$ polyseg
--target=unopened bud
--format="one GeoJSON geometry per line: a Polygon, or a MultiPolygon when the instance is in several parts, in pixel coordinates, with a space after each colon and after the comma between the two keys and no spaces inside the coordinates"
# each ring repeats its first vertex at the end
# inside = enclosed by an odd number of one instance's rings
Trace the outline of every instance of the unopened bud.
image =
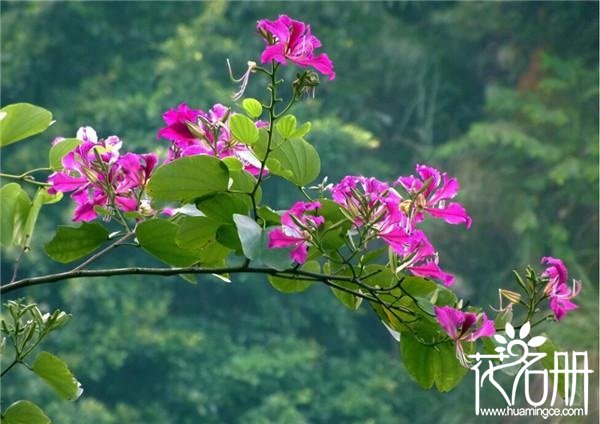
{"type": "Polygon", "coordinates": [[[505,289],[500,289],[500,294],[507,299],[512,303],[519,303],[521,299],[521,297],[520,293],[505,289]]]}
{"type": "Polygon", "coordinates": [[[185,121],[185,122],[188,129],[191,134],[195,137],[200,139],[204,139],[206,135],[204,130],[198,125],[188,120],[185,121]]]}

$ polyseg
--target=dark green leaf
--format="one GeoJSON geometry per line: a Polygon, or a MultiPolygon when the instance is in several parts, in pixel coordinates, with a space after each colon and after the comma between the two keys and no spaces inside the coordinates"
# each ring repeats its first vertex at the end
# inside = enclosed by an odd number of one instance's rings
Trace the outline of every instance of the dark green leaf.
{"type": "Polygon", "coordinates": [[[227,224],[220,226],[217,232],[216,239],[219,243],[228,248],[238,251],[242,249],[240,241],[238,235],[236,227],[232,224],[227,224]]]}
{"type": "Polygon", "coordinates": [[[187,250],[200,250],[204,248],[209,244],[215,240],[216,234],[218,229],[221,224],[219,221],[206,217],[184,217],[178,222],[179,226],[175,241],[178,246],[187,250]]]}
{"type": "Polygon", "coordinates": [[[62,162],[62,158],[67,154],[76,148],[83,141],[73,138],[65,139],[51,147],[49,154],[49,167],[53,170],[57,171],[63,168],[62,162]]]}
{"type": "Polygon", "coordinates": [[[67,366],[64,361],[48,352],[42,351],[37,356],[32,366],[32,370],[47,383],[62,397],[67,400],[77,400],[83,391],[80,384],[73,375],[67,366]]]}
{"type": "Polygon", "coordinates": [[[24,400],[20,400],[10,405],[3,414],[2,424],[49,424],[52,422],[37,405],[29,401],[24,400]]]}
{"type": "MultiPolygon", "coordinates": [[[[314,284],[314,281],[310,281],[291,278],[286,278],[269,275],[268,279],[272,286],[279,291],[286,293],[296,293],[304,291],[314,284]]],[[[301,270],[318,273],[320,270],[320,264],[316,261],[309,261],[300,267],[301,270]]]]}
{"type": "Polygon", "coordinates": [[[108,233],[104,227],[98,223],[84,223],[79,227],[59,226],[55,235],[51,241],[46,244],[44,248],[49,257],[56,261],[63,263],[67,263],[83,257],[92,252],[108,240],[108,233]]]}
{"type": "Polygon", "coordinates": [[[220,160],[211,156],[202,155],[184,157],[164,165],[157,169],[148,182],[147,192],[154,200],[169,201],[179,201],[183,203],[190,203],[199,198],[219,192],[223,192],[227,190],[229,179],[229,172],[227,166],[220,160]]]}
{"type": "Polygon", "coordinates": [[[403,333],[401,337],[400,346],[401,356],[406,369],[413,379],[424,389],[430,389],[435,385],[439,391],[446,392],[454,388],[464,377],[469,370],[461,366],[456,356],[454,344],[449,342],[430,346],[422,344],[413,336],[407,333],[403,333]]]}
{"type": "Polygon", "coordinates": [[[28,103],[12,104],[0,109],[0,148],[44,131],[52,124],[52,113],[45,109],[28,103]]]}
{"type": "Polygon", "coordinates": [[[179,228],[176,235],[175,242],[179,247],[193,252],[196,257],[198,262],[203,266],[219,266],[223,265],[225,258],[230,254],[231,250],[221,244],[217,240],[218,230],[222,223],[207,217],[185,217],[179,221],[179,228]]]}
{"type": "Polygon", "coordinates": [[[216,195],[203,199],[196,204],[198,209],[204,213],[208,217],[223,223],[233,223],[233,214],[246,214],[249,210],[251,206],[250,198],[247,194],[229,193],[218,193],[216,195]]]}
{"type": "Polygon", "coordinates": [[[258,215],[264,222],[266,226],[276,226],[280,225],[281,221],[281,216],[275,211],[268,206],[264,205],[258,208],[258,215]]]}

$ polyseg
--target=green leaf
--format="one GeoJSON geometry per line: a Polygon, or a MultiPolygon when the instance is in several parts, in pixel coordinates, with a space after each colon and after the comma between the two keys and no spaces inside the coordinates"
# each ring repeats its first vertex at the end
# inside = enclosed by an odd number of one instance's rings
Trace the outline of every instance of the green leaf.
{"type": "Polygon", "coordinates": [[[248,98],[243,100],[242,105],[245,110],[248,114],[250,116],[255,119],[259,118],[262,114],[263,108],[260,102],[257,100],[253,98],[248,98]]]}
{"type": "Polygon", "coordinates": [[[44,246],[45,251],[49,257],[58,262],[67,263],[83,257],[92,252],[108,240],[108,233],[104,227],[100,224],[96,223],[84,223],[79,227],[59,226],[53,239],[44,246]]]}
{"type": "Polygon", "coordinates": [[[263,205],[258,208],[258,216],[262,219],[266,226],[277,226],[281,224],[281,216],[267,205],[263,205]]]}
{"type": "Polygon", "coordinates": [[[408,333],[401,334],[400,349],[401,355],[405,367],[413,379],[424,389],[429,389],[435,386],[439,391],[444,392],[452,390],[464,377],[469,370],[461,366],[456,356],[454,344],[450,342],[439,344],[435,346],[430,346],[420,343],[415,337],[408,333]]]}
{"type": "Polygon", "coordinates": [[[83,141],[73,138],[65,139],[51,147],[49,154],[49,167],[55,171],[63,169],[62,158],[67,154],[76,148],[83,141]]]}
{"type": "Polygon", "coordinates": [[[202,250],[215,240],[216,234],[221,222],[207,217],[184,217],[179,222],[179,228],[175,240],[176,244],[180,247],[189,250],[202,250]]]}
{"type": "Polygon", "coordinates": [[[222,161],[227,167],[230,172],[239,172],[243,170],[244,166],[242,162],[238,159],[235,157],[231,156],[229,157],[223,158],[222,161]]]}
{"type": "Polygon", "coordinates": [[[154,200],[169,201],[178,201],[184,203],[194,202],[196,199],[219,192],[223,192],[227,190],[229,179],[229,172],[227,166],[220,160],[211,156],[203,155],[197,155],[180,158],[158,168],[149,180],[147,187],[147,192],[154,200]]]}
{"type": "Polygon", "coordinates": [[[175,238],[175,242],[179,247],[193,252],[200,264],[204,266],[219,266],[223,264],[225,259],[229,254],[231,250],[217,242],[217,235],[222,223],[207,217],[185,217],[179,221],[179,228],[175,238]]]}
{"type": "MultiPolygon", "coordinates": [[[[345,290],[339,289],[331,286],[331,289],[336,298],[345,306],[350,309],[354,311],[358,309],[362,303],[363,298],[355,295],[345,290]]],[[[336,285],[352,291],[357,292],[359,288],[356,284],[349,281],[335,281],[336,285]]]]}
{"type": "Polygon", "coordinates": [[[292,115],[286,115],[279,119],[276,124],[276,128],[279,133],[283,138],[287,139],[291,138],[294,133],[296,129],[296,117],[292,115]]]}
{"type": "Polygon", "coordinates": [[[52,113],[45,109],[28,103],[12,104],[0,109],[0,147],[4,147],[11,144],[44,131],[52,124],[52,113]]]}
{"type": "MultiPolygon", "coordinates": [[[[314,281],[310,281],[293,278],[286,278],[269,275],[268,279],[272,286],[279,291],[285,293],[296,293],[304,291],[314,284],[314,281]]],[[[318,273],[320,270],[320,264],[316,261],[307,261],[300,269],[305,271],[318,273]]]]}
{"type": "MultiPolygon", "coordinates": [[[[347,281],[335,280],[334,284],[342,288],[331,287],[331,290],[337,299],[345,306],[353,311],[358,309],[362,303],[363,298],[348,291],[359,292],[359,287],[355,282],[347,281]]],[[[335,266],[330,262],[326,262],[324,265],[324,272],[329,274],[348,277],[353,275],[351,269],[346,266],[335,266]]]]}
{"type": "MultiPolygon", "coordinates": [[[[256,183],[256,178],[252,176],[252,175],[245,171],[241,171],[237,172],[230,172],[230,176],[231,182],[229,189],[231,191],[241,192],[250,194],[253,190],[256,183]]],[[[254,196],[257,204],[259,203],[262,198],[262,190],[259,186],[254,196]]],[[[251,203],[249,196],[247,196],[247,201],[251,203]]]]}
{"type": "Polygon", "coordinates": [[[376,264],[371,264],[364,267],[363,275],[373,274],[368,277],[362,279],[363,283],[367,284],[372,287],[388,288],[396,284],[397,280],[394,274],[387,266],[376,264]]]}
{"type": "Polygon", "coordinates": [[[268,249],[268,235],[270,229],[263,230],[254,220],[247,216],[235,214],[234,219],[244,255],[258,265],[263,265],[278,270],[283,270],[288,269],[291,265],[292,261],[289,256],[290,249],[268,249]]]}
{"type": "Polygon", "coordinates": [[[305,123],[295,129],[295,131],[291,134],[290,138],[302,138],[308,134],[310,132],[311,128],[311,123],[309,122],[305,122],[305,123]]]}
{"type": "Polygon", "coordinates": [[[196,204],[197,208],[201,211],[208,217],[220,222],[233,224],[233,214],[246,214],[251,206],[251,202],[249,196],[244,194],[230,193],[218,193],[218,194],[202,200],[196,204]]]}
{"type": "Polygon", "coordinates": [[[226,247],[236,251],[241,251],[241,244],[238,235],[236,227],[232,224],[227,224],[220,226],[218,230],[217,229],[216,239],[219,243],[226,247]]]}
{"type": "Polygon", "coordinates": [[[243,215],[236,214],[232,217],[235,222],[244,255],[250,260],[254,260],[258,259],[261,251],[262,233],[262,228],[250,217],[243,215]]]}
{"type": "Polygon", "coordinates": [[[33,371],[55,390],[61,397],[67,400],[75,400],[80,397],[83,390],[80,384],[71,372],[64,361],[48,352],[42,351],[37,356],[31,367],[33,371]]]}
{"type": "Polygon", "coordinates": [[[164,262],[170,265],[184,267],[189,266],[199,261],[198,255],[190,249],[179,246],[176,242],[176,238],[179,228],[177,224],[164,219],[151,219],[138,225],[136,232],[137,238],[142,248],[152,255],[164,262]]]}
{"type": "MultiPolygon", "coordinates": [[[[280,144],[269,154],[269,160],[278,160],[279,166],[270,171],[275,175],[278,175],[299,186],[304,186],[315,180],[318,176],[320,172],[320,159],[318,154],[314,147],[307,142],[299,138],[295,138],[280,144]]],[[[266,150],[266,141],[263,137],[257,145],[255,151],[258,158],[264,158],[266,150]]]]}
{"type": "Polygon", "coordinates": [[[10,405],[3,414],[2,424],[49,424],[52,422],[37,405],[29,401],[24,400],[20,400],[10,405]]]}
{"type": "Polygon", "coordinates": [[[46,188],[39,188],[35,195],[30,209],[27,218],[23,231],[22,239],[20,241],[21,246],[27,251],[30,247],[33,233],[42,205],[49,204],[55,203],[61,199],[62,199],[62,193],[53,194],[49,194],[46,188]]]}
{"type": "Polygon", "coordinates": [[[231,131],[234,137],[239,141],[243,143],[248,145],[252,145],[256,143],[259,137],[259,133],[254,122],[247,117],[241,114],[235,114],[230,117],[229,126],[231,131]]]}
{"type": "Polygon", "coordinates": [[[31,202],[27,193],[23,190],[19,184],[15,183],[10,183],[0,188],[0,238],[2,246],[8,247],[14,244],[19,244],[22,238],[31,206],[31,202]]]}

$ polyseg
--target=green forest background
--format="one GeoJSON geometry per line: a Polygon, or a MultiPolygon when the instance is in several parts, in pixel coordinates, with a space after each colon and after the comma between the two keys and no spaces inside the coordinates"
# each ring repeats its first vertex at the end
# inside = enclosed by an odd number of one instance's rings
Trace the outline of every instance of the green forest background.
{"type": "MultiPolygon", "coordinates": [[[[319,85],[316,98],[303,101],[296,114],[314,125],[310,138],[323,158],[323,175],[334,181],[346,174],[366,174],[389,180],[413,172],[415,162],[435,165],[458,177],[463,189],[460,198],[474,220],[472,230],[432,224],[429,231],[445,269],[458,275],[456,290],[475,304],[497,305],[497,288],[513,286],[511,272],[548,255],[562,257],[573,275],[585,281],[579,309],[559,324],[542,328],[565,350],[589,350],[592,364],[598,364],[598,2],[433,2],[382,2],[360,3],[322,2],[218,2],[2,2],[1,88],[2,105],[25,100],[53,111],[57,123],[41,136],[3,150],[2,168],[11,174],[46,164],[48,146],[55,135],[73,136],[80,125],[92,125],[102,137],[117,133],[130,151],[165,150],[169,143],[155,139],[163,111],[184,101],[196,108],[208,109],[214,102],[227,102],[236,88],[227,78],[226,58],[241,72],[248,60],[257,60],[264,44],[254,33],[256,20],[284,13],[310,23],[336,67],[337,79],[319,85]]],[[[3,380],[2,403],[25,397],[38,403],[56,423],[453,423],[474,422],[472,375],[450,394],[423,391],[410,378],[400,362],[397,345],[366,305],[354,314],[343,307],[324,286],[296,295],[278,294],[261,276],[236,277],[230,285],[207,277],[192,286],[179,278],[117,277],[36,287],[9,296],[26,296],[50,310],[59,307],[75,315],[71,323],[45,343],[45,348],[66,359],[86,390],[77,403],[60,402],[48,388],[22,370],[3,380]]],[[[25,258],[25,273],[39,274],[63,269],[45,260],[41,246],[50,239],[56,225],[70,222],[71,205],[66,201],[46,209],[37,231],[35,249],[25,258]]],[[[300,197],[285,183],[268,183],[269,200],[278,207],[287,207],[300,197]]],[[[108,267],[152,263],[133,249],[102,261],[108,267]]],[[[9,276],[15,252],[3,251],[2,281],[9,276]]],[[[591,422],[598,422],[597,390],[590,392],[591,422]]],[[[259,93],[255,84],[247,94],[259,93]]]]}

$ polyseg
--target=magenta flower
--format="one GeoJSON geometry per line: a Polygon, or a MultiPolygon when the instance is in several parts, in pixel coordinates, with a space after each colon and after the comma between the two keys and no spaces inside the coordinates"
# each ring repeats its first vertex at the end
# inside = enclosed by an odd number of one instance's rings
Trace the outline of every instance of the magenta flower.
{"type": "Polygon", "coordinates": [[[441,173],[437,169],[423,165],[417,165],[416,169],[418,176],[399,177],[394,185],[401,185],[413,198],[412,204],[413,212],[413,219],[420,223],[424,218],[423,213],[426,212],[436,218],[442,219],[448,223],[453,224],[458,224],[465,223],[466,227],[470,228],[472,220],[462,205],[454,202],[446,203],[455,197],[460,187],[458,182],[455,178],[451,178],[445,173],[441,173]]]}
{"type": "Polygon", "coordinates": [[[549,280],[549,284],[555,285],[566,284],[568,280],[568,271],[562,260],[556,258],[550,257],[542,257],[541,262],[542,264],[549,265],[541,275],[543,277],[547,277],[549,280]]]}
{"type": "Polygon", "coordinates": [[[577,309],[579,307],[570,300],[578,295],[581,290],[582,285],[581,281],[573,280],[573,288],[571,289],[567,286],[568,276],[568,271],[562,260],[551,257],[543,257],[540,263],[548,265],[546,269],[541,275],[541,277],[546,277],[549,281],[545,289],[545,293],[549,298],[549,304],[557,320],[561,320],[569,311],[577,309]]]}
{"type": "Polygon", "coordinates": [[[301,264],[306,262],[308,251],[308,246],[312,239],[314,234],[320,225],[324,224],[324,217],[312,215],[306,213],[321,208],[320,202],[297,202],[287,211],[283,215],[281,219],[282,227],[272,230],[268,236],[268,248],[280,248],[293,247],[290,256],[296,263],[301,264]]]}
{"type": "Polygon", "coordinates": [[[368,225],[369,231],[366,238],[376,237],[385,241],[397,254],[401,262],[398,271],[409,270],[413,275],[440,280],[448,286],[454,283],[454,276],[445,272],[439,267],[437,253],[423,232],[414,228],[413,223],[403,211],[403,206],[405,202],[397,192],[386,183],[373,178],[368,178],[360,176],[346,176],[337,184],[330,187],[333,200],[344,208],[346,214],[353,222],[355,227],[359,228],[368,225]]]}
{"type": "Polygon", "coordinates": [[[449,306],[443,306],[441,307],[435,306],[434,309],[437,321],[451,339],[455,342],[457,358],[462,365],[467,367],[468,363],[462,344],[464,342],[472,342],[482,337],[491,337],[496,333],[493,321],[489,320],[485,313],[476,314],[471,312],[464,312],[449,306]],[[480,322],[478,327],[477,322],[480,322]]]}
{"type": "Polygon", "coordinates": [[[321,47],[321,43],[311,32],[310,26],[296,20],[292,19],[285,15],[280,15],[278,19],[273,21],[265,19],[259,21],[257,27],[258,32],[263,36],[267,45],[261,56],[261,62],[264,63],[272,61],[285,65],[288,60],[302,67],[312,67],[322,74],[326,76],[331,80],[335,79],[335,74],[332,62],[326,54],[322,53],[316,56],[314,54],[314,50],[321,47]]]}
{"type": "Polygon", "coordinates": [[[369,178],[361,176],[346,176],[338,184],[330,186],[333,201],[344,207],[349,217],[351,217],[356,227],[360,227],[368,223],[374,223],[385,218],[392,214],[394,219],[401,219],[399,205],[402,199],[394,190],[391,190],[388,184],[374,178],[369,178]]]}
{"type": "MultiPolygon", "coordinates": [[[[228,124],[230,110],[222,104],[215,104],[208,112],[198,109],[191,109],[184,102],[175,109],[171,109],[163,114],[163,118],[167,126],[158,131],[157,137],[172,141],[167,161],[171,161],[181,157],[197,155],[210,155],[222,159],[226,157],[235,157],[242,162],[245,170],[255,176],[260,173],[261,164],[254,154],[246,145],[238,143],[232,136],[228,124]],[[190,129],[190,123],[196,130],[194,134],[190,129]]],[[[256,123],[259,129],[265,125],[261,120],[256,123]]],[[[265,168],[264,172],[269,172],[265,168]]]]}
{"type": "Polygon", "coordinates": [[[387,230],[387,233],[380,233],[380,237],[387,242],[398,255],[401,263],[397,270],[398,271],[406,269],[416,276],[442,281],[444,285],[449,286],[454,283],[455,277],[451,274],[444,272],[439,265],[439,258],[437,253],[423,231],[419,230],[414,230],[410,234],[405,232],[402,227],[396,226],[393,231],[387,230]]]}
{"type": "Polygon", "coordinates": [[[121,156],[119,152],[122,142],[118,137],[114,136],[98,140],[96,133],[91,127],[81,127],[77,133],[77,138],[83,142],[62,158],[63,169],[50,175],[47,181],[52,185],[49,189],[50,193],[65,192],[72,192],[71,197],[77,205],[74,212],[73,221],[90,221],[97,218],[96,206],[109,210],[115,208],[124,211],[133,211],[138,209],[140,194],[157,162],[157,156],[153,154],[141,154],[127,153],[121,156]]]}

